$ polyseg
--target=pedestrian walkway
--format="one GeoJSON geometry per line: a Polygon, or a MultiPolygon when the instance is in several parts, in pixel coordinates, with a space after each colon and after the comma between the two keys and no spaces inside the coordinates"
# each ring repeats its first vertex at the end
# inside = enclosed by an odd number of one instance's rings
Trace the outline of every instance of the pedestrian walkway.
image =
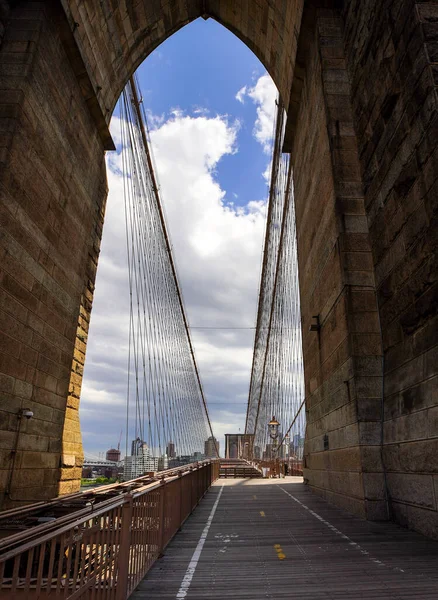
{"type": "Polygon", "coordinates": [[[208,600],[233,598],[252,600],[267,599],[356,600],[401,600],[438,599],[438,543],[392,523],[374,523],[363,521],[330,505],[309,491],[299,478],[289,477],[281,480],[226,479],[217,481],[150,571],[131,597],[136,600],[199,599],[208,600]]]}

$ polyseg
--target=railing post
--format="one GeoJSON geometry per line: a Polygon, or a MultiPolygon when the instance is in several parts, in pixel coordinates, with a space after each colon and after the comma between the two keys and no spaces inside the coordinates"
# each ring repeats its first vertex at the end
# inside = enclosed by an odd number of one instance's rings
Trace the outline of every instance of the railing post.
{"type": "Polygon", "coordinates": [[[165,530],[165,482],[162,478],[160,489],[159,487],[160,492],[159,507],[159,548],[160,554],[164,550],[165,530]]]}
{"type": "Polygon", "coordinates": [[[192,484],[192,480],[193,470],[191,466],[189,469],[189,475],[188,475],[190,483],[190,514],[193,510],[193,501],[192,503],[193,497],[192,488],[193,488],[192,484]]]}
{"type": "Polygon", "coordinates": [[[118,561],[117,577],[116,600],[125,600],[128,596],[128,581],[130,554],[133,507],[133,499],[132,495],[128,495],[122,509],[121,532],[118,561]]]}
{"type": "Polygon", "coordinates": [[[182,473],[178,472],[179,490],[179,528],[181,528],[183,519],[183,497],[182,480],[183,482],[182,473]]]}

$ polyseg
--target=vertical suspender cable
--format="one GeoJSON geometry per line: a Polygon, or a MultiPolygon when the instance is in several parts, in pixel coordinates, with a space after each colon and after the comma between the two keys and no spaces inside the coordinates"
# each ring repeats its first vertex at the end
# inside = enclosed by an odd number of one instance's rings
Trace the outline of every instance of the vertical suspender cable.
{"type": "MultiPolygon", "coordinates": [[[[176,291],[179,305],[184,323],[185,331],[192,359],[206,418],[211,435],[214,441],[216,439],[213,434],[206,401],[195,356],[192,344],[181,293],[168,235],[159,193],[154,171],[143,119],[142,117],[136,84],[134,78],[130,77],[129,84],[133,106],[136,114],[137,122],[146,155],[148,167],[152,181],[152,185],[161,225],[164,237],[166,249],[173,278],[174,278],[176,291]]],[[[215,441],[215,448],[218,457],[219,455],[218,448],[215,441]]]]}

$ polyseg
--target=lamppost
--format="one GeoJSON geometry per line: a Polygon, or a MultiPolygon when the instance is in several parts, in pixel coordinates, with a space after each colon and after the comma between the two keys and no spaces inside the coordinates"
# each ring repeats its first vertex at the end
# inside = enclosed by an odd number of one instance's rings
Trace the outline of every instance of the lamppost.
{"type": "MultiPolygon", "coordinates": [[[[279,428],[280,424],[279,423],[276,419],[274,415],[271,420],[268,424],[268,429],[270,438],[272,439],[272,444],[273,452],[274,456],[277,448],[277,441],[279,428]]],[[[275,457],[274,460],[274,476],[276,475],[275,470],[276,472],[275,465],[275,457]]]]}

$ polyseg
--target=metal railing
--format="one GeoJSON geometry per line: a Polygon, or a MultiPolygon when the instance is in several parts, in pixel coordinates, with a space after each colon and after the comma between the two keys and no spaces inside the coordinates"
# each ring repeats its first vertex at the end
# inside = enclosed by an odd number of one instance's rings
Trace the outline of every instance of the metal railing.
{"type": "Polygon", "coordinates": [[[0,556],[0,595],[2,599],[25,598],[60,598],[71,600],[79,598],[124,600],[129,597],[172,538],[219,475],[219,461],[205,461],[191,466],[173,470],[163,474],[161,479],[122,494],[97,506],[92,505],[73,514],[70,520],[63,518],[56,527],[53,522],[38,527],[38,536],[28,532],[28,542],[15,536],[16,543],[6,544],[5,551],[0,556]]]}
{"type": "Polygon", "coordinates": [[[263,474],[263,477],[274,477],[290,475],[291,476],[303,476],[303,462],[302,458],[296,457],[288,457],[290,458],[282,459],[277,458],[262,460],[256,460],[250,463],[263,474]]]}

